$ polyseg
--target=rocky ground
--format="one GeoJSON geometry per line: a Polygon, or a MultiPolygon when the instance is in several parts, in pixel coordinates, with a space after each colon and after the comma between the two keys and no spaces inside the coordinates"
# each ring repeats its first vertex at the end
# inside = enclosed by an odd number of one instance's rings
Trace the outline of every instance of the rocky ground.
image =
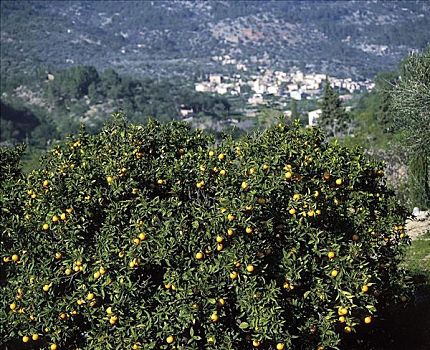
{"type": "Polygon", "coordinates": [[[426,233],[428,231],[430,231],[430,211],[420,211],[414,215],[409,219],[406,222],[406,229],[409,235],[413,240],[418,238],[422,235],[426,233]]]}

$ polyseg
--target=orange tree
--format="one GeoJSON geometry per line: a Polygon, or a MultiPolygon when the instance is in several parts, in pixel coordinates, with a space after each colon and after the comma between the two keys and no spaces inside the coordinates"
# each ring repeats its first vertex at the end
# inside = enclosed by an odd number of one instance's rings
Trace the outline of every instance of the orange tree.
{"type": "Polygon", "coordinates": [[[380,164],[366,158],[360,150],[351,150],[325,142],[319,130],[281,124],[260,134],[250,135],[238,140],[226,139],[217,145],[200,131],[192,131],[184,124],[174,122],[163,125],[153,121],[144,126],[129,125],[120,116],[95,136],[82,132],[46,154],[41,168],[25,176],[10,170],[2,179],[0,341],[12,348],[77,349],[334,349],[343,335],[369,326],[381,306],[394,301],[407,299],[405,276],[399,265],[407,239],[403,227],[405,213],[386,186],[380,164]]]}

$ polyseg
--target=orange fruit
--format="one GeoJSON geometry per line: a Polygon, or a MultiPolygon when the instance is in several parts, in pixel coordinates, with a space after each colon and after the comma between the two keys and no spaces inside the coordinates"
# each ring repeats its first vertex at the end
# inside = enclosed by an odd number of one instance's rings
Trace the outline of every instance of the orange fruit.
{"type": "Polygon", "coordinates": [[[219,317],[217,313],[212,313],[212,315],[210,317],[213,322],[217,322],[219,319],[219,317]]]}
{"type": "Polygon", "coordinates": [[[341,316],[346,315],[348,313],[348,309],[344,307],[340,307],[338,310],[338,314],[341,316]]]}
{"type": "Polygon", "coordinates": [[[197,254],[196,252],[195,258],[198,260],[202,260],[204,256],[202,252],[198,252],[197,254]]]}
{"type": "Polygon", "coordinates": [[[29,342],[30,338],[26,335],[22,337],[22,341],[25,343],[29,342]]]}
{"type": "Polygon", "coordinates": [[[276,345],[276,349],[279,350],[283,350],[285,348],[285,344],[283,343],[279,343],[276,345]]]}
{"type": "Polygon", "coordinates": [[[168,344],[172,344],[174,341],[175,340],[173,336],[168,336],[166,339],[166,341],[168,344]]]}
{"type": "Polygon", "coordinates": [[[251,234],[253,231],[254,230],[250,227],[247,227],[245,230],[247,234],[251,234]]]}
{"type": "Polygon", "coordinates": [[[251,273],[254,271],[254,266],[252,264],[248,264],[250,265],[247,265],[246,270],[251,273]]]}
{"type": "Polygon", "coordinates": [[[261,343],[260,342],[259,340],[253,340],[252,345],[255,347],[259,347],[261,343]]]}
{"type": "Polygon", "coordinates": [[[288,170],[285,174],[285,178],[288,180],[290,180],[292,177],[292,173],[289,171],[288,170]]]}
{"type": "Polygon", "coordinates": [[[363,285],[361,289],[362,292],[364,293],[368,292],[368,288],[369,289],[367,285],[363,285]]]}
{"type": "Polygon", "coordinates": [[[371,316],[368,316],[364,318],[364,322],[365,324],[369,324],[373,321],[372,320],[371,316]]]}
{"type": "Polygon", "coordinates": [[[292,208],[290,209],[289,210],[289,214],[294,215],[296,212],[297,211],[293,208],[292,208]]]}
{"type": "Polygon", "coordinates": [[[335,183],[337,183],[335,184],[339,186],[342,185],[343,181],[341,178],[337,178],[339,179],[336,179],[335,183]]]}
{"type": "Polygon", "coordinates": [[[230,278],[234,280],[235,279],[239,276],[238,275],[236,271],[232,271],[230,274],[230,278]]]}
{"type": "Polygon", "coordinates": [[[331,276],[334,277],[336,277],[338,275],[338,271],[336,270],[332,270],[331,272],[331,276]]]}
{"type": "Polygon", "coordinates": [[[44,225],[43,223],[42,229],[44,230],[48,230],[49,228],[49,226],[46,222],[44,225]]]}
{"type": "Polygon", "coordinates": [[[57,350],[58,348],[58,347],[54,342],[52,345],[51,343],[50,350],[57,350]]]}
{"type": "Polygon", "coordinates": [[[15,262],[17,262],[19,260],[19,256],[17,254],[13,254],[15,255],[12,255],[11,260],[15,262]]]}
{"type": "Polygon", "coordinates": [[[39,335],[36,333],[32,335],[32,339],[33,341],[37,341],[39,339],[39,335]]]}

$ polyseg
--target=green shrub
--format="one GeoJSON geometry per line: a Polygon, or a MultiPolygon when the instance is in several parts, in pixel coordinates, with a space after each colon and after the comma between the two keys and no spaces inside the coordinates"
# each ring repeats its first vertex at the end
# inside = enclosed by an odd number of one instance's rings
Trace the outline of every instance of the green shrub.
{"type": "Polygon", "coordinates": [[[162,125],[152,121],[145,126],[128,125],[119,117],[95,136],[83,132],[57,147],[45,157],[42,167],[21,180],[13,180],[13,190],[1,193],[3,210],[14,207],[15,214],[2,219],[0,339],[16,348],[87,349],[307,349],[336,347],[344,333],[353,332],[372,320],[378,307],[399,299],[406,300],[404,273],[398,266],[405,244],[409,241],[403,230],[404,212],[386,186],[380,164],[365,158],[361,151],[325,143],[319,130],[281,124],[264,132],[235,141],[228,138],[217,146],[200,131],[192,131],[184,124],[174,122],[162,125]]]}

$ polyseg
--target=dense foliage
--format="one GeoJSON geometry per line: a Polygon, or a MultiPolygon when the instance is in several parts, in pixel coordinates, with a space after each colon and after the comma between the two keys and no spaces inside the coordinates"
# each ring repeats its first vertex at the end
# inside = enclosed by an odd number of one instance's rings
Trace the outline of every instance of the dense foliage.
{"type": "Polygon", "coordinates": [[[197,92],[183,81],[158,80],[146,78],[140,79],[119,75],[114,69],[107,69],[100,73],[93,66],[76,66],[68,69],[53,71],[48,75],[52,80],[47,79],[48,74],[42,71],[24,81],[18,80],[14,83],[12,78],[5,79],[5,95],[2,99],[0,117],[2,142],[16,143],[25,140],[32,145],[44,146],[48,140],[63,138],[66,134],[77,132],[81,121],[85,123],[90,131],[98,131],[106,120],[100,116],[99,112],[113,111],[114,108],[123,110],[133,122],[143,123],[150,117],[163,121],[180,118],[180,110],[182,106],[193,110],[192,115],[198,118],[208,116],[215,120],[224,118],[230,112],[231,104],[225,97],[197,92]],[[26,91],[20,95],[16,89],[26,91]]]}
{"type": "Polygon", "coordinates": [[[342,335],[368,327],[382,306],[397,300],[407,300],[404,275],[399,265],[403,248],[409,242],[402,226],[406,215],[386,186],[381,164],[367,159],[359,149],[349,150],[336,144],[327,144],[319,131],[281,123],[263,133],[235,140],[227,139],[216,146],[200,131],[191,131],[186,125],[174,122],[163,125],[153,121],[144,126],[127,124],[119,116],[95,136],[82,131],[47,154],[41,168],[25,176],[17,174],[2,180],[9,190],[0,192],[2,210],[1,231],[0,340],[13,348],[90,349],[251,349],[324,349],[336,347],[342,335]]]}

